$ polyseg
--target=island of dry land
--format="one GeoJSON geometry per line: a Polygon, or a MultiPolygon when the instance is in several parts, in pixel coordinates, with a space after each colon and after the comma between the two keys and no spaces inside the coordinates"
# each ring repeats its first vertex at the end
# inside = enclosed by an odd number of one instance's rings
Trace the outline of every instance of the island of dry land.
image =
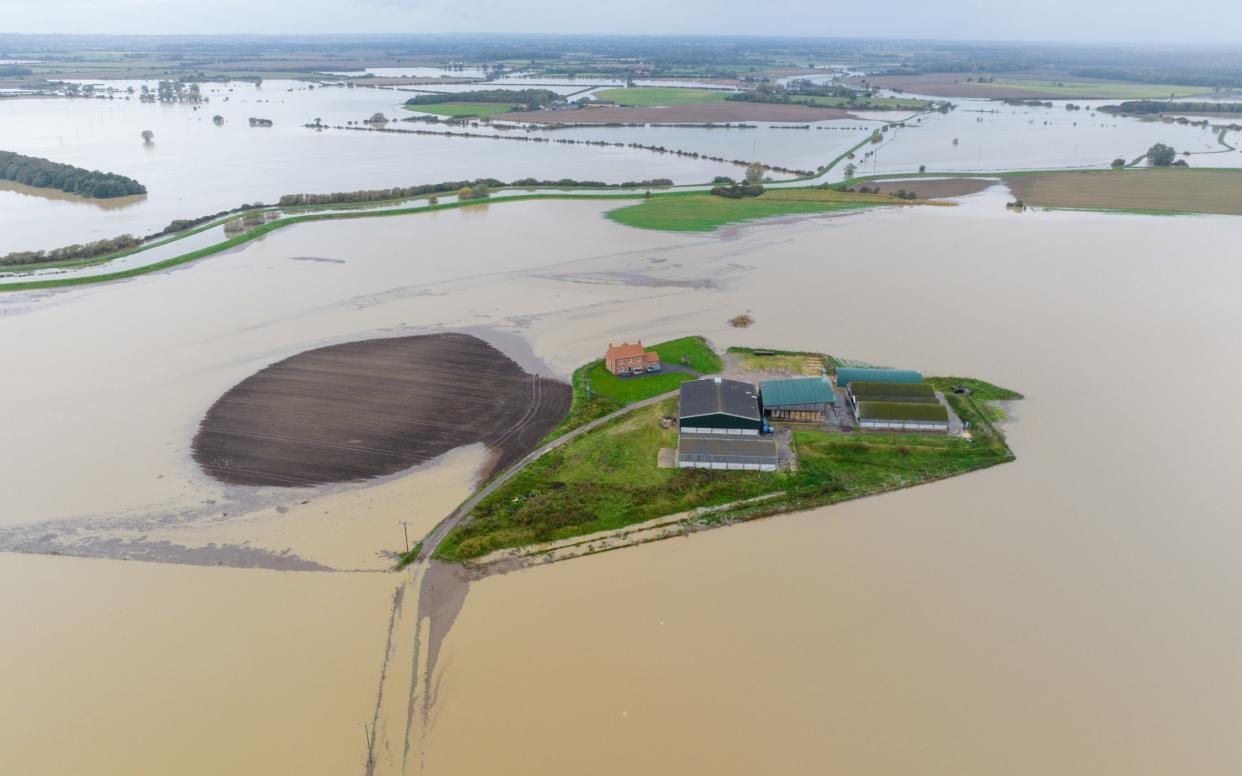
{"type": "MultiPolygon", "coordinates": [[[[951,433],[859,430],[850,419],[843,388],[829,384],[837,394],[837,406],[819,419],[806,422],[772,421],[775,439],[783,451],[776,472],[679,468],[668,455],[679,446],[678,398],[668,389],[681,381],[651,381],[643,376],[622,381],[623,389],[601,381],[601,365],[594,361],[574,374],[574,407],[565,426],[577,429],[546,446],[485,489],[431,535],[420,551],[441,560],[463,562],[478,575],[599,552],[778,513],[821,506],[950,477],[1014,460],[997,423],[1005,417],[1001,403],[1022,398],[1019,394],[978,380],[958,377],[926,378],[957,423],[951,433]],[[586,388],[588,380],[609,390],[603,409],[583,406],[598,400],[586,388]]],[[[705,370],[716,366],[726,377],[750,382],[795,377],[834,375],[842,361],[821,353],[732,348],[721,359],[698,337],[665,343],[705,370]]]]}
{"type": "Polygon", "coordinates": [[[711,102],[644,107],[626,107],[612,106],[549,111],[523,111],[500,114],[496,118],[516,122],[553,125],[560,124],[586,125],[607,124],[712,124],[755,122],[779,122],[804,123],[855,117],[849,111],[794,104],[776,104],[735,101],[716,101],[711,102]]]}
{"type": "Polygon", "coordinates": [[[304,352],[267,367],[230,389],[208,410],[193,441],[193,456],[207,474],[231,484],[288,486],[359,480],[401,471],[463,445],[484,441],[494,454],[486,472],[511,465],[561,421],[571,404],[569,385],[529,373],[488,343],[467,334],[446,333],[346,343],[304,352]]]}

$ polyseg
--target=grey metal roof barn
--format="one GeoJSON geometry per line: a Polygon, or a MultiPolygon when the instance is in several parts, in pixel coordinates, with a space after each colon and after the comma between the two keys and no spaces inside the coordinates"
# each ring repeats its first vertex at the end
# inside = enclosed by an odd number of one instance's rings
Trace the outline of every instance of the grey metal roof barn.
{"type": "Polygon", "coordinates": [[[840,367],[836,370],[837,385],[843,388],[855,381],[890,383],[923,383],[923,376],[919,371],[909,370],[874,368],[840,367]]]}
{"type": "Polygon", "coordinates": [[[677,460],[679,468],[698,468],[731,470],[776,471],[779,462],[776,441],[769,436],[764,438],[710,435],[702,436],[684,434],[679,437],[677,460]]]}
{"type": "Polygon", "coordinates": [[[760,393],[764,409],[791,406],[833,404],[837,398],[827,377],[808,377],[767,381],[760,383],[760,393]]]}
{"type": "Polygon", "coordinates": [[[752,384],[721,378],[707,378],[682,383],[680,387],[679,417],[682,430],[695,429],[743,429],[756,432],[763,426],[756,389],[752,384]]]}

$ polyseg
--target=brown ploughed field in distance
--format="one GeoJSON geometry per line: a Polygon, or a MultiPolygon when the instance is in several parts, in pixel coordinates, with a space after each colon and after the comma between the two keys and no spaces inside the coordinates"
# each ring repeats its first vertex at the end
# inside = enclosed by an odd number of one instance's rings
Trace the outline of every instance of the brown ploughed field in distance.
{"type": "Polygon", "coordinates": [[[527,373],[519,365],[483,340],[464,334],[444,333],[356,342],[309,350],[267,367],[231,388],[208,410],[193,441],[193,457],[206,472],[220,481],[238,484],[292,486],[351,481],[394,473],[431,459],[457,447],[482,441],[494,451],[487,474],[511,463],[537,444],[566,414],[572,399],[568,384],[527,373]]]}

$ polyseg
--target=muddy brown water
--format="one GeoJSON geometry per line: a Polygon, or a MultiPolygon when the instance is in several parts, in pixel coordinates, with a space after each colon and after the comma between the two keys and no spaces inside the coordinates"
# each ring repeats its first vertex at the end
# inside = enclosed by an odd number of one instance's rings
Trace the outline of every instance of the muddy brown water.
{"type": "MultiPolygon", "coordinates": [[[[0,298],[0,338],[8,362],[27,366],[8,375],[9,418],[0,469],[6,526],[85,514],[122,515],[230,495],[232,488],[199,474],[187,448],[199,417],[222,392],[266,364],[311,348],[374,336],[488,327],[529,343],[533,355],[562,376],[621,336],[653,341],[701,332],[718,344],[830,352],[879,364],[982,377],[1025,392],[1008,429],[1016,463],[916,489],[473,582],[435,660],[434,700],[424,724],[414,697],[413,622],[396,622],[389,678],[378,721],[390,735],[377,773],[478,774],[786,773],[1231,774],[1242,757],[1234,721],[1242,717],[1240,525],[1232,486],[1242,411],[1228,403],[1178,401],[1164,383],[1183,368],[1222,386],[1242,378],[1235,358],[1242,267],[1225,251],[1242,221],[1225,217],[1179,218],[1004,211],[1007,192],[987,191],[954,208],[906,208],[685,236],[626,229],[600,218],[607,202],[514,203],[466,213],[301,226],[186,269],[103,287],[0,298]],[[741,331],[726,322],[743,310],[757,322],[741,331]],[[287,261],[305,255],[344,259],[346,264],[287,261]],[[402,757],[407,731],[418,756],[402,757]]],[[[110,561],[0,555],[5,577],[2,750],[26,773],[298,770],[303,773],[361,773],[390,619],[391,576],[187,568],[110,561]]],[[[365,522],[368,493],[448,511],[467,490],[476,455],[451,462],[455,474],[313,492],[285,513],[215,517],[164,533],[243,542],[251,529],[316,559],[315,546],[382,542],[381,524],[365,522]]],[[[398,532],[398,509],[383,514],[384,530],[398,532]]]]}
{"type": "Polygon", "coordinates": [[[193,457],[207,473],[224,482],[248,485],[302,485],[359,480],[390,474],[428,461],[463,445],[484,442],[494,451],[493,462],[482,476],[523,456],[566,415],[572,397],[569,384],[526,373],[517,363],[479,338],[456,332],[345,343],[304,352],[269,366],[230,389],[207,412],[192,443],[193,457]]]}

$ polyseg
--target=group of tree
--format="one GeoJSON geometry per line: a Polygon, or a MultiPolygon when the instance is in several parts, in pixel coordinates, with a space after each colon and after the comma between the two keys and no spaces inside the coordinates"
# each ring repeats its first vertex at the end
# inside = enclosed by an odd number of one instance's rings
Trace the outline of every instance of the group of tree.
{"type": "Polygon", "coordinates": [[[199,103],[203,100],[199,84],[195,82],[188,83],[183,80],[162,80],[158,81],[156,90],[152,91],[148,85],[144,84],[139,88],[139,101],[151,103],[158,102],[164,103],[183,102],[199,103]]]}
{"type": "Polygon", "coordinates": [[[562,99],[561,95],[547,89],[525,89],[519,90],[489,89],[454,93],[440,93],[420,95],[407,100],[405,104],[409,106],[430,105],[451,102],[510,103],[521,105],[528,109],[539,109],[562,99]]]}
{"type": "Polygon", "coordinates": [[[1166,167],[1173,165],[1176,159],[1176,151],[1171,147],[1162,143],[1157,143],[1149,148],[1146,157],[1151,166],[1166,167]]]}
{"type": "Polygon", "coordinates": [[[146,188],[135,180],[123,175],[89,170],[36,157],[26,156],[12,152],[0,151],[0,179],[11,181],[40,188],[50,188],[91,198],[112,198],[146,193],[146,188]]]}
{"type": "Polygon", "coordinates": [[[1123,102],[1117,105],[1102,106],[1099,110],[1110,113],[1135,114],[1141,115],[1169,113],[1242,113],[1242,102],[1205,102],[1136,100],[1123,102]]]}
{"type": "Polygon", "coordinates": [[[748,174],[745,180],[740,183],[726,176],[717,176],[713,181],[713,186],[708,193],[717,196],[732,199],[739,199],[747,197],[757,197],[765,191],[758,178],[752,178],[748,169],[748,174]]]}
{"type": "Polygon", "coordinates": [[[490,188],[486,182],[477,182],[469,186],[463,186],[458,189],[457,196],[460,201],[489,198],[490,194],[490,188]]]}
{"type": "Polygon", "coordinates": [[[1164,68],[1142,67],[1082,67],[1070,69],[1070,74],[1077,77],[1092,78],[1159,84],[1200,86],[1222,89],[1242,87],[1242,69],[1235,67],[1174,67],[1164,68]]]}
{"type": "Polygon", "coordinates": [[[100,256],[136,247],[142,242],[139,238],[126,234],[115,238],[106,239],[84,244],[77,244],[47,251],[42,250],[13,252],[0,257],[0,266],[18,266],[41,263],[91,259],[100,256]]]}

